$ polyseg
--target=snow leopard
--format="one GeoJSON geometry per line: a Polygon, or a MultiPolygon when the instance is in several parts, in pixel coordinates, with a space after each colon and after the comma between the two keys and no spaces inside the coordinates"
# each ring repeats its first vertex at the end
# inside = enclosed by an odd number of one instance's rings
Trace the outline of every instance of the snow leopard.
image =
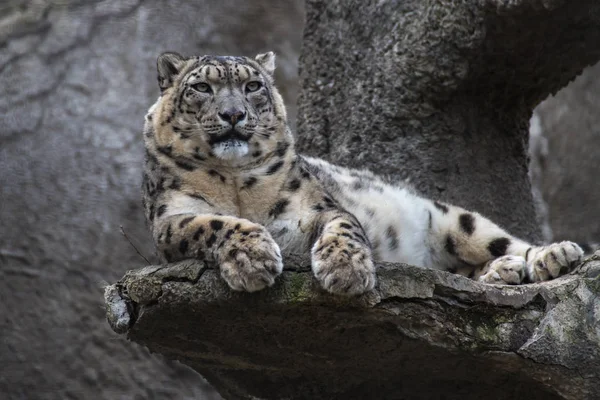
{"type": "Polygon", "coordinates": [[[145,216],[159,255],[167,262],[195,258],[216,264],[222,277],[232,290],[254,292],[273,285],[283,268],[283,256],[292,252],[310,255],[314,276],[324,290],[338,295],[355,296],[371,290],[376,286],[376,262],[403,263],[457,273],[484,283],[513,284],[546,281],[567,273],[581,260],[583,253],[578,245],[568,241],[542,246],[533,245],[512,235],[479,213],[420,195],[407,184],[391,182],[368,171],[341,167],[320,159],[300,155],[295,150],[295,140],[288,124],[284,102],[274,83],[275,55],[270,52],[251,57],[235,56],[185,56],[168,51],[159,56],[157,63],[160,96],[147,112],[143,133],[146,151],[142,190],[145,216]]]}

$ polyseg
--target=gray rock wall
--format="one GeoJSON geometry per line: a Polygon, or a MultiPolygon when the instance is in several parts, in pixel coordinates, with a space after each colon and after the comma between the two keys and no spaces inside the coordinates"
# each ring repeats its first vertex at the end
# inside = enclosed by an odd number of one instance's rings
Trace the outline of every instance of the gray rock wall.
{"type": "Polygon", "coordinates": [[[534,168],[539,170],[538,178],[534,181],[547,205],[546,210],[548,223],[556,240],[568,239],[586,243],[600,243],[600,63],[588,68],[575,80],[555,95],[542,102],[536,109],[536,117],[539,121],[539,143],[533,150],[532,158],[534,168]]]}
{"type": "Polygon", "coordinates": [[[158,95],[154,65],[158,54],[168,49],[186,54],[229,53],[250,55],[269,50],[278,52],[278,80],[288,104],[294,104],[297,90],[297,60],[303,25],[303,1],[271,0],[241,2],[232,0],[216,1],[3,1],[0,5],[0,358],[0,399],[191,399],[216,397],[198,375],[184,367],[150,355],[146,350],[115,336],[105,322],[102,304],[102,284],[120,278],[127,269],[145,265],[119,232],[120,224],[146,257],[151,254],[140,205],[142,147],[141,130],[144,112],[158,95]]]}

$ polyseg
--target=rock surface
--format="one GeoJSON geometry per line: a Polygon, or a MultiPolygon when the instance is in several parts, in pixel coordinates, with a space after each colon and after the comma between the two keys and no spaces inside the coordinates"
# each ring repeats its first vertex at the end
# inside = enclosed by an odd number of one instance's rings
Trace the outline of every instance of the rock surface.
{"type": "Polygon", "coordinates": [[[404,265],[378,265],[378,284],[375,290],[355,299],[340,298],[324,293],[312,277],[309,261],[301,257],[289,257],[283,274],[272,288],[255,294],[231,292],[216,271],[200,261],[189,261],[163,266],[152,266],[128,272],[123,279],[106,290],[107,316],[112,328],[153,351],[181,361],[198,371],[228,399],[357,399],[366,398],[391,399],[405,398],[418,399],[594,399],[600,396],[597,381],[600,377],[600,252],[587,260],[572,274],[547,283],[518,286],[483,285],[458,275],[404,265]]]}
{"type": "Polygon", "coordinates": [[[542,102],[536,109],[536,115],[539,120],[541,137],[546,144],[539,165],[540,172],[536,183],[547,205],[547,219],[556,239],[561,240],[567,238],[583,243],[600,243],[600,199],[600,162],[598,162],[600,149],[600,63],[587,69],[574,81],[555,95],[542,102]]]}

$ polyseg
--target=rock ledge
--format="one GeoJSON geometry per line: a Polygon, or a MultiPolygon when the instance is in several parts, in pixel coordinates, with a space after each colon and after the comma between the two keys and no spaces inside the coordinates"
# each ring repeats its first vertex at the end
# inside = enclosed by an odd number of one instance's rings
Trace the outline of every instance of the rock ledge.
{"type": "Polygon", "coordinates": [[[600,281],[600,252],[581,263],[574,273],[548,283],[519,286],[482,285],[457,275],[400,264],[379,264],[378,285],[374,291],[354,299],[334,297],[322,291],[312,277],[309,259],[295,256],[286,258],[286,269],[273,288],[254,294],[231,292],[215,270],[200,261],[188,261],[162,266],[152,266],[128,272],[120,281],[106,288],[107,319],[114,330],[154,351],[187,364],[204,376],[225,398],[236,399],[324,398],[355,399],[374,396],[378,398],[485,398],[576,399],[599,398],[600,388],[596,383],[600,375],[600,281]]]}

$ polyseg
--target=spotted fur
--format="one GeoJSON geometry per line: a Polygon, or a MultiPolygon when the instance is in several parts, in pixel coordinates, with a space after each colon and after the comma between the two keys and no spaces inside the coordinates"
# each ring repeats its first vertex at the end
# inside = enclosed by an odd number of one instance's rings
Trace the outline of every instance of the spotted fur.
{"type": "Polygon", "coordinates": [[[169,262],[187,258],[205,259],[218,264],[223,278],[233,290],[256,291],[272,285],[282,270],[282,253],[306,253],[311,255],[313,271],[320,284],[331,293],[352,295],[371,290],[375,284],[374,260],[405,263],[459,273],[483,282],[516,284],[549,280],[565,273],[582,257],[582,249],[569,241],[542,247],[533,246],[512,236],[479,214],[451,205],[421,197],[408,186],[387,182],[367,170],[352,170],[329,164],[325,161],[299,155],[294,150],[294,139],[288,127],[283,101],[273,83],[274,53],[260,54],[256,58],[207,56],[186,58],[174,53],[165,53],[158,58],[158,78],[161,95],[146,116],[144,135],[146,151],[143,196],[146,217],[160,255],[169,262]]]}

